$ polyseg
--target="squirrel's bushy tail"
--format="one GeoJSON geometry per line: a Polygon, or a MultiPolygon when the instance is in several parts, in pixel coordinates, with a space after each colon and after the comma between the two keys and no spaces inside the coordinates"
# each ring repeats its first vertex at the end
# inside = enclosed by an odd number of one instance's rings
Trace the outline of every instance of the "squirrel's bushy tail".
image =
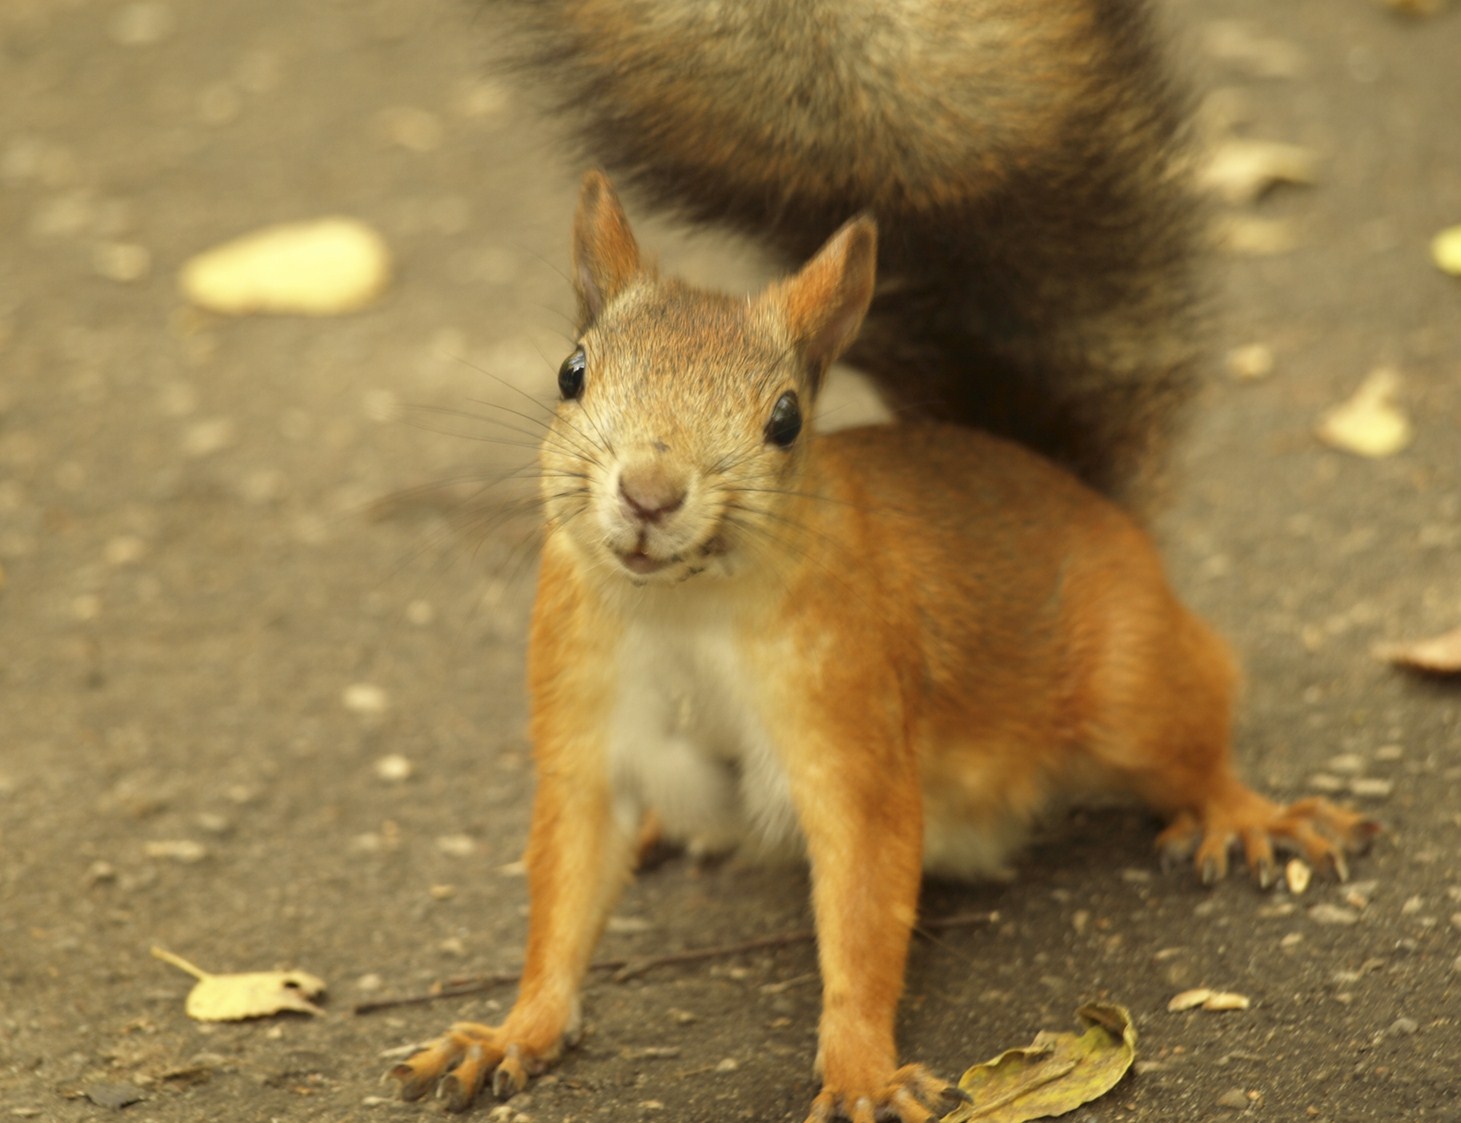
{"type": "Polygon", "coordinates": [[[1142,0],[505,0],[525,24],[523,57],[576,125],[591,158],[683,217],[730,226],[770,246],[790,264],[803,262],[849,215],[870,209],[880,229],[879,285],[872,312],[849,360],[872,375],[899,413],[975,425],[1016,439],[1061,462],[1108,495],[1141,501],[1160,472],[1179,407],[1191,396],[1199,350],[1195,261],[1200,234],[1186,183],[1186,100],[1168,79],[1142,0]]]}

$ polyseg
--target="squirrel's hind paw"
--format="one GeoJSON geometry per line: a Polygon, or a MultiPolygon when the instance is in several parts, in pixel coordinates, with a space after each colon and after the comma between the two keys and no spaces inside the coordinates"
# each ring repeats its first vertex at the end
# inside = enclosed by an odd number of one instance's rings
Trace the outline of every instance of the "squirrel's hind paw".
{"type": "Polygon", "coordinates": [[[1365,852],[1381,829],[1378,823],[1320,798],[1310,798],[1285,806],[1270,801],[1245,788],[1238,788],[1219,800],[1214,799],[1198,811],[1181,811],[1156,839],[1164,866],[1192,860],[1203,884],[1212,885],[1227,875],[1230,853],[1241,852],[1249,869],[1262,888],[1269,889],[1279,881],[1276,853],[1298,854],[1314,867],[1343,881],[1348,879],[1348,857],[1365,852]]]}

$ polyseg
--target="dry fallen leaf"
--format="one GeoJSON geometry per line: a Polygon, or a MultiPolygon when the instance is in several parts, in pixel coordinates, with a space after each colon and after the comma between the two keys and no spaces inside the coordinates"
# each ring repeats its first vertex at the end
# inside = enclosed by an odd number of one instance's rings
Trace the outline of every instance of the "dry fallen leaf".
{"type": "Polygon", "coordinates": [[[154,946],[152,955],[187,972],[199,980],[188,995],[185,1008],[188,1016],[200,1021],[233,1021],[291,1011],[323,1016],[324,1011],[309,1000],[324,993],[325,983],[316,977],[301,971],[280,971],[213,975],[170,952],[154,946]]]}
{"type": "Polygon", "coordinates": [[[1256,201],[1278,184],[1311,185],[1315,182],[1318,157],[1313,150],[1295,145],[1229,136],[1215,145],[1199,176],[1200,185],[1229,204],[1244,204],[1256,201]]]}
{"type": "Polygon", "coordinates": [[[1383,367],[1375,369],[1350,398],[1327,411],[1321,419],[1317,431],[1321,440],[1333,447],[1370,458],[1381,458],[1393,455],[1409,445],[1412,438],[1411,424],[1408,417],[1395,401],[1400,385],[1399,373],[1392,368],[1383,367]]]}
{"type": "Polygon", "coordinates": [[[1168,1003],[1167,1008],[1169,1012],[1181,1012],[1199,1008],[1212,1012],[1217,1012],[1248,1009],[1252,1001],[1246,996],[1229,992],[1220,992],[1204,987],[1184,991],[1173,997],[1168,1003]]]}
{"type": "Polygon", "coordinates": [[[1285,880],[1289,892],[1294,895],[1301,895],[1307,890],[1312,878],[1312,868],[1300,858],[1294,858],[1289,861],[1285,868],[1285,880]]]}
{"type": "Polygon", "coordinates": [[[185,262],[179,277],[182,292],[193,303],[210,310],[235,315],[266,313],[330,315],[353,311],[373,302],[387,286],[391,270],[390,253],[382,237],[373,229],[352,218],[332,217],[312,221],[268,226],[210,249],[185,262]]]}
{"type": "Polygon", "coordinates": [[[1202,1009],[1211,1012],[1220,1012],[1249,1009],[1252,1003],[1248,996],[1230,992],[1214,992],[1202,1004],[1202,1009]]]}
{"type": "Polygon", "coordinates": [[[1403,667],[1438,674],[1461,674],[1461,626],[1446,633],[1425,640],[1382,644],[1375,647],[1374,653],[1380,659],[1403,667]]]}
{"type": "Polygon", "coordinates": [[[1257,217],[1249,214],[1233,213],[1223,216],[1213,224],[1212,234],[1216,247],[1225,254],[1238,257],[1268,257],[1289,253],[1300,244],[1299,228],[1292,221],[1257,217]]]}
{"type": "Polygon", "coordinates": [[[1444,229],[1432,239],[1431,248],[1433,260],[1440,269],[1452,275],[1461,276],[1461,224],[1444,229]]]}
{"type": "Polygon", "coordinates": [[[1093,1003],[1082,1007],[1076,1014],[1088,1027],[1079,1034],[1040,1032],[1030,1046],[1008,1050],[992,1060],[970,1067],[959,1080],[959,1087],[973,1098],[944,1117],[943,1123],[965,1123],[976,1120],[988,1123],[1016,1123],[1062,1115],[1100,1097],[1116,1085],[1135,1060],[1136,1033],[1127,1010],[1119,1006],[1093,1003]]]}
{"type": "Polygon", "coordinates": [[[1204,1004],[1213,994],[1212,989],[1203,987],[1183,991],[1172,998],[1167,1005],[1167,1011],[1172,1012],[1179,1012],[1193,1009],[1204,1004]]]}

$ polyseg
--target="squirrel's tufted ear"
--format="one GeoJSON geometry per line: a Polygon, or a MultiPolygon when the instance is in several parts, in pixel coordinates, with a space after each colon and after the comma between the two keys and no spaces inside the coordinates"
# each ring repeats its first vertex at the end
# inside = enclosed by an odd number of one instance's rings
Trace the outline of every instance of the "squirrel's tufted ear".
{"type": "Polygon", "coordinates": [[[877,238],[876,222],[864,213],[853,218],[840,228],[805,266],[792,277],[771,287],[764,298],[778,308],[816,379],[853,343],[871,301],[875,283],[877,238]]]}
{"type": "Polygon", "coordinates": [[[574,222],[573,245],[574,286],[578,296],[581,327],[586,327],[598,318],[604,307],[642,271],[640,252],[622,207],[607,177],[602,171],[592,170],[584,178],[574,222]]]}

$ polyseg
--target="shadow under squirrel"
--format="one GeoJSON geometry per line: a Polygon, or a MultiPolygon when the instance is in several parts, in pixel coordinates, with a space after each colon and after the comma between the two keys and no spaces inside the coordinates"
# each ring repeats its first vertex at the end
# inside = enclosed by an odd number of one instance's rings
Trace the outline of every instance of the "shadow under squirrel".
{"type": "MultiPolygon", "coordinates": [[[[560,403],[540,451],[546,531],[528,658],[537,785],[528,850],[530,925],[519,997],[500,1027],[461,1023],[391,1071],[407,1100],[435,1090],[454,1111],[468,1108],[486,1084],[506,1098],[558,1058],[580,1029],[579,989],[595,943],[632,868],[646,815],[671,839],[803,852],[809,861],[824,996],[811,1123],[924,1120],[952,1087],[918,1064],[898,1066],[893,1027],[923,869],[967,877],[994,871],[1053,796],[1098,784],[1134,794],[1169,819],[1158,844],[1193,861],[1205,882],[1222,877],[1235,848],[1263,886],[1274,882],[1278,848],[1340,875],[1377,828],[1319,798],[1281,807],[1247,788],[1233,771],[1229,741],[1236,671],[1224,643],[1174,597],[1146,532],[1096,487],[1119,493],[1141,484],[1193,357],[1181,345],[1190,258],[1169,182],[1172,111],[1130,100],[1160,86],[1128,0],[872,4],[692,4],[685,0],[545,3],[578,38],[564,57],[597,64],[598,110],[621,130],[605,143],[669,193],[706,181],[705,213],[764,223],[789,254],[807,246],[807,264],[752,298],[727,297],[660,276],[646,263],[606,176],[587,175],[574,222],[573,279],[579,302],[579,342],[559,370],[560,403]],[[1106,277],[1012,281],[1005,301],[1037,297],[1025,324],[967,314],[999,280],[972,248],[1031,233],[1025,213],[1007,229],[954,227],[922,290],[912,279],[920,237],[1040,170],[1083,175],[1069,142],[1091,89],[1105,89],[1088,123],[1102,151],[1087,172],[1105,183],[1079,186],[1082,205],[1109,188],[1128,210],[1087,218],[1118,246],[1106,277]],[[785,104],[766,100],[781,74],[745,73],[753,88],[734,106],[693,61],[668,66],[658,36],[718,18],[746,57],[749,23],[775,21],[811,20],[784,55],[863,60],[829,76],[794,70],[809,91],[785,104]],[[900,423],[815,435],[808,420],[830,364],[845,353],[866,357],[906,416],[900,423]],[[930,123],[903,104],[964,48],[992,70],[953,90],[944,116],[930,123]],[[901,86],[898,55],[876,49],[907,34],[889,21],[907,13],[921,36],[959,12],[986,20],[925,42],[930,63],[901,86]],[[732,126],[679,135],[679,118],[742,119],[762,112],[769,146],[759,167],[732,126]],[[892,138],[889,121],[907,124],[898,157],[922,176],[865,193],[892,138]],[[978,118],[1000,145],[921,149],[961,116],[978,118]],[[1137,246],[1145,205],[1151,190],[1166,241],[1137,246]],[[645,94],[638,108],[610,89],[609,59],[645,94]],[[839,152],[861,151],[839,182],[824,174],[839,152]],[[1064,305],[1070,334],[1035,330],[1064,305]],[[845,223],[818,249],[836,204],[845,223]],[[975,281],[937,273],[956,258],[975,281]],[[874,344],[857,349],[872,304],[874,344]],[[642,21],[600,41],[595,27],[642,21]],[[887,347],[892,322],[915,337],[887,347]],[[944,335],[917,336],[925,315],[944,335]],[[1003,436],[952,423],[977,419],[1003,436]],[[1063,458],[1090,486],[1045,457],[1063,458]]],[[[686,41],[696,60],[719,48],[686,41]]]]}

